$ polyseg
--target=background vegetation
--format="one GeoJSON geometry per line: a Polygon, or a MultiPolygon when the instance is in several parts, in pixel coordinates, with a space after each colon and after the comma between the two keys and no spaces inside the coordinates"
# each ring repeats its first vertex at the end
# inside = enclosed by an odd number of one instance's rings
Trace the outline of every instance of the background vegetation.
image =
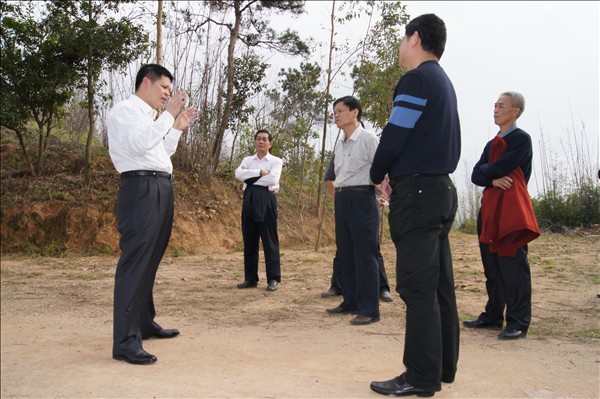
{"type": "MultiPolygon", "coordinates": [[[[365,117],[374,127],[383,128],[390,112],[389,92],[403,72],[397,65],[397,50],[408,15],[400,1],[332,1],[329,43],[318,43],[327,48],[327,61],[321,64],[305,61],[317,45],[306,41],[291,29],[276,31],[270,22],[280,14],[296,15],[304,12],[304,1],[144,1],[115,0],[109,2],[89,0],[19,1],[0,0],[1,100],[0,118],[3,128],[2,143],[15,142],[23,156],[2,160],[2,178],[23,179],[24,184],[36,175],[50,177],[66,172],[47,162],[51,143],[63,143],[71,157],[69,189],[57,187],[53,190],[65,200],[69,199],[69,190],[91,190],[102,181],[99,177],[110,164],[101,160],[107,157],[106,114],[113,104],[133,93],[133,78],[141,64],[160,61],[174,72],[176,86],[189,91],[190,103],[199,108],[200,120],[184,132],[174,162],[176,170],[196,176],[203,180],[231,179],[231,171],[252,149],[251,137],[258,128],[268,127],[276,138],[272,152],[285,159],[283,194],[291,199],[287,204],[300,214],[323,215],[325,195],[321,178],[330,154],[326,149],[326,139],[337,131],[331,132],[331,83],[336,76],[350,69],[354,94],[365,103],[365,117]],[[345,43],[335,36],[342,24],[351,24],[356,18],[369,18],[369,28],[363,39],[345,43]],[[278,70],[275,81],[271,79],[269,58],[274,52],[301,59],[300,67],[278,70]]],[[[569,227],[588,227],[600,224],[600,186],[585,141],[585,129],[573,126],[562,149],[556,151],[541,140],[539,152],[543,158],[543,191],[533,202],[540,227],[557,231],[569,227]]],[[[482,191],[465,181],[466,192],[461,193],[458,228],[472,233],[482,191]]],[[[7,198],[3,189],[2,208],[7,198]]]]}

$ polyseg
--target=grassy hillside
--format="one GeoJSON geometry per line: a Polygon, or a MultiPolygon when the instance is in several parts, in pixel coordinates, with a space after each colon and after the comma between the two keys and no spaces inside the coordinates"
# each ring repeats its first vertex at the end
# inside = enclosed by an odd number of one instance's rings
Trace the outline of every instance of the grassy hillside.
{"type": "MultiPolygon", "coordinates": [[[[25,163],[19,146],[9,133],[3,132],[1,150],[2,163],[1,208],[1,253],[14,252],[58,256],[68,254],[118,253],[118,234],[116,230],[115,209],[119,178],[105,149],[98,148],[93,160],[93,179],[90,187],[84,187],[82,165],[83,147],[79,145],[58,140],[51,141],[47,154],[46,173],[35,177],[25,174],[25,163]]],[[[242,244],[240,225],[242,187],[234,178],[222,176],[206,177],[196,173],[186,173],[176,169],[174,184],[176,193],[175,206],[176,211],[174,227],[169,249],[174,254],[194,253],[240,249],[242,244]]],[[[320,220],[315,214],[314,199],[287,186],[284,174],[278,199],[280,240],[282,246],[315,245],[320,220]]],[[[334,241],[334,231],[332,212],[325,212],[321,242],[326,245],[334,241]]]]}

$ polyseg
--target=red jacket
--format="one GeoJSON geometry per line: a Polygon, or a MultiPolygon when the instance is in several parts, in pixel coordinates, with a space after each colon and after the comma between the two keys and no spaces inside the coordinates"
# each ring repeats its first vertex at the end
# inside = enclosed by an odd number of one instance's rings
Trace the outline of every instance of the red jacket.
{"type": "MultiPolygon", "coordinates": [[[[519,166],[507,175],[513,179],[512,187],[506,191],[495,187],[486,187],[483,193],[481,213],[482,221],[482,231],[479,238],[480,243],[489,245],[490,252],[494,252],[501,256],[515,257],[517,249],[540,236],[540,231],[535,216],[523,173],[519,166]]],[[[496,136],[491,145],[489,161],[494,162],[504,153],[508,145],[502,137],[496,136]]]]}

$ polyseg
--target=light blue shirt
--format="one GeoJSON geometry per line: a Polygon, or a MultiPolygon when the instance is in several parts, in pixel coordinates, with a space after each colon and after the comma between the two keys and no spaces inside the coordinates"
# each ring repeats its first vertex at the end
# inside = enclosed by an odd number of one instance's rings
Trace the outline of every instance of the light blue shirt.
{"type": "Polygon", "coordinates": [[[498,135],[503,138],[513,131],[517,129],[517,125],[515,124],[510,127],[504,132],[498,132],[498,135]]]}

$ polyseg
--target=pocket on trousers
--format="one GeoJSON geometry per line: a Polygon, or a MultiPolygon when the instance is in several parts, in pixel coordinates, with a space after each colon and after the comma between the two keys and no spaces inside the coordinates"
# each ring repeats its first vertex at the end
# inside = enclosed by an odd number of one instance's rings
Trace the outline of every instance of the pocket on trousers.
{"type": "Polygon", "coordinates": [[[392,196],[389,207],[390,209],[388,219],[392,241],[396,242],[402,235],[411,230],[417,225],[417,219],[415,213],[415,196],[413,192],[406,190],[402,190],[401,192],[395,193],[392,196]]]}
{"type": "Polygon", "coordinates": [[[446,223],[450,220],[454,218],[456,204],[454,191],[453,187],[439,181],[434,182],[436,183],[416,188],[415,197],[416,209],[421,224],[425,226],[429,225],[437,227],[446,223]]]}

